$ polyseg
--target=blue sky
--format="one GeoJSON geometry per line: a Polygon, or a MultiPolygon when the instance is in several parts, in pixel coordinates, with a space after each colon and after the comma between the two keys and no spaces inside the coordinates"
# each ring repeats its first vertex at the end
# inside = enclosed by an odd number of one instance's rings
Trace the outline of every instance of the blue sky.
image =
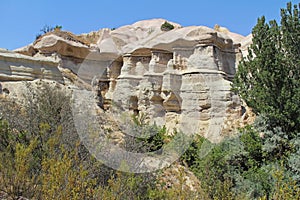
{"type": "MultiPolygon", "coordinates": [[[[177,22],[183,26],[196,25],[204,25],[212,28],[216,24],[227,27],[231,31],[244,35],[248,35],[256,23],[258,17],[265,16],[267,20],[275,19],[280,21],[280,8],[285,8],[288,1],[284,0],[253,0],[249,1],[241,0],[185,0],[181,1],[157,0],[111,0],[103,1],[99,0],[91,1],[87,0],[83,1],[75,0],[30,0],[2,0],[0,3],[0,48],[6,48],[11,50],[31,43],[44,25],[48,25],[52,26],[59,25],[63,25],[63,30],[67,30],[77,34],[84,33],[104,28],[114,28],[133,23],[140,20],[155,18],[164,18],[170,21],[177,22]]],[[[292,1],[294,5],[300,1],[292,1]]]]}

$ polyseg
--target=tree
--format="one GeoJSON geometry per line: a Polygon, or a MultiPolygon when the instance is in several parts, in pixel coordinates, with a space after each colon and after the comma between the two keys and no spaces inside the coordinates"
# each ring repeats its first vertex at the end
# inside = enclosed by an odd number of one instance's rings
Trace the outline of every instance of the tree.
{"type": "Polygon", "coordinates": [[[261,17],[258,21],[252,32],[253,36],[253,43],[249,49],[249,55],[240,62],[238,70],[233,82],[233,88],[250,107],[252,107],[254,112],[265,117],[270,128],[280,127],[284,133],[288,133],[289,138],[293,138],[295,133],[300,131],[300,41],[300,27],[299,12],[300,4],[292,6],[289,2],[286,9],[281,9],[281,22],[279,26],[275,20],[265,23],[265,17],[261,17]]]}

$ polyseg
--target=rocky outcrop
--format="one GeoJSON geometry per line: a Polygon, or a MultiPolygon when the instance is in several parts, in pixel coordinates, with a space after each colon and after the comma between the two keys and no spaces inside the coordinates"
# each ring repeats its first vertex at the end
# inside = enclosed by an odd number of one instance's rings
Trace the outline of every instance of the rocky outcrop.
{"type": "Polygon", "coordinates": [[[221,137],[222,128],[228,113],[228,109],[238,109],[239,105],[238,98],[234,97],[230,90],[230,81],[235,73],[237,55],[240,56],[239,48],[228,37],[221,35],[210,29],[202,27],[190,27],[180,30],[180,36],[169,37],[170,34],[176,35],[177,33],[169,33],[165,40],[170,40],[163,44],[159,38],[153,42],[155,47],[160,47],[160,49],[148,49],[136,50],[130,54],[123,55],[123,66],[121,67],[120,74],[115,81],[114,90],[110,90],[106,97],[108,98],[124,110],[131,110],[132,114],[143,113],[147,113],[149,119],[160,125],[166,124],[169,127],[176,128],[190,134],[199,133],[214,141],[218,141],[221,137]]]}
{"type": "Polygon", "coordinates": [[[54,80],[58,82],[63,83],[63,78],[58,68],[59,61],[52,58],[48,58],[44,57],[40,58],[35,58],[28,56],[23,55],[9,51],[5,50],[0,50],[0,81],[29,81],[37,79],[43,79],[54,80]]]}
{"type": "Polygon", "coordinates": [[[68,32],[56,31],[48,33],[30,45],[15,51],[19,53],[5,52],[0,52],[0,81],[14,81],[40,79],[50,79],[66,84],[86,89],[93,88],[99,106],[106,110],[118,110],[129,115],[144,114],[149,122],[167,126],[170,131],[175,128],[189,134],[198,133],[216,142],[222,138],[222,131],[226,128],[225,124],[240,117],[240,101],[230,90],[230,85],[239,61],[242,57],[242,53],[246,53],[245,49],[251,39],[245,37],[220,28],[216,30],[202,26],[182,27],[178,24],[170,22],[175,28],[169,31],[161,31],[161,25],[167,20],[161,19],[155,19],[138,22],[134,24],[121,27],[114,30],[104,29],[94,32],[77,36],[68,32]]]}

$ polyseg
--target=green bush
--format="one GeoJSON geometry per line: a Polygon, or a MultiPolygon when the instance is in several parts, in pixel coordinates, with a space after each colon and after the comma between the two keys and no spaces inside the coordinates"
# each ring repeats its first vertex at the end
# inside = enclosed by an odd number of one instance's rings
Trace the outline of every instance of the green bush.
{"type": "MultiPolygon", "coordinates": [[[[44,199],[91,199],[93,194],[92,192],[96,186],[96,180],[88,176],[89,172],[82,164],[78,154],[79,152],[78,146],[70,151],[66,149],[63,144],[60,144],[61,134],[61,129],[57,129],[56,133],[53,133],[46,141],[41,141],[39,137],[28,138],[28,141],[20,140],[14,141],[12,137],[7,140],[8,144],[1,145],[2,150],[0,154],[0,190],[4,192],[8,197],[15,199],[23,198],[44,199]],[[40,151],[40,147],[44,149],[44,151],[40,151]]],[[[6,134],[10,136],[18,135],[17,131],[12,132],[5,127],[1,126],[1,131],[7,131],[6,134]]],[[[50,126],[46,124],[41,124],[41,134],[49,130],[50,126]]]]}
{"type": "Polygon", "coordinates": [[[46,25],[39,31],[42,32],[36,35],[36,39],[40,38],[41,36],[49,32],[55,31],[57,30],[61,30],[62,28],[62,26],[61,25],[57,25],[53,27],[53,26],[46,25]]]}
{"type": "Polygon", "coordinates": [[[210,143],[207,139],[201,138],[197,138],[182,157],[184,163],[186,163],[198,178],[201,182],[201,186],[206,193],[212,198],[223,199],[238,199],[242,197],[247,199],[258,198],[271,193],[273,185],[272,184],[272,176],[268,171],[268,167],[265,162],[265,155],[262,149],[262,140],[255,129],[249,126],[241,130],[240,134],[236,136],[224,139],[221,143],[217,144],[210,143]]]}
{"type": "Polygon", "coordinates": [[[113,176],[108,180],[108,185],[106,186],[100,187],[97,189],[95,197],[98,199],[105,199],[124,200],[145,199],[147,198],[146,193],[147,195],[148,185],[144,183],[147,181],[147,177],[144,175],[135,174],[122,172],[119,171],[113,176]],[[143,179],[146,178],[146,180],[143,179]]]}
{"type": "Polygon", "coordinates": [[[272,199],[286,199],[291,200],[296,199],[300,199],[300,187],[291,177],[287,176],[287,175],[283,166],[282,165],[276,169],[273,174],[273,176],[275,180],[275,188],[272,195],[272,199]]]}
{"type": "Polygon", "coordinates": [[[166,21],[161,25],[161,30],[164,31],[169,31],[175,28],[173,25],[166,21]]]}
{"type": "MultiPolygon", "coordinates": [[[[19,199],[21,197],[33,199],[112,199],[120,198],[123,199],[141,199],[146,198],[148,188],[154,183],[154,174],[144,174],[140,175],[121,173],[104,166],[89,154],[89,153],[81,143],[75,129],[70,106],[70,96],[58,84],[51,85],[40,81],[37,88],[26,82],[28,91],[24,91],[24,103],[18,106],[16,102],[1,102],[0,139],[0,191],[4,192],[7,198],[19,199]],[[102,196],[106,194],[109,196],[102,196]]],[[[155,150],[160,144],[162,140],[158,139],[150,140],[147,148],[155,150]]],[[[162,130],[156,128],[154,129],[161,132],[159,137],[164,135],[162,130]]],[[[144,131],[150,130],[145,127],[144,131]]]]}
{"type": "Polygon", "coordinates": [[[184,168],[182,167],[178,169],[178,173],[173,175],[173,179],[177,180],[173,182],[171,186],[166,186],[166,183],[160,180],[156,180],[156,187],[154,188],[149,188],[148,193],[148,198],[151,199],[156,200],[165,199],[169,200],[178,199],[183,200],[187,199],[192,200],[207,200],[208,196],[203,192],[201,188],[197,190],[192,190],[189,188],[187,188],[187,183],[186,185],[187,180],[184,173],[184,168]]]}
{"type": "MultiPolygon", "coordinates": [[[[75,190],[82,195],[87,193],[87,190],[91,190],[101,183],[105,184],[111,175],[111,170],[104,167],[98,162],[90,156],[88,151],[81,144],[75,129],[70,106],[70,97],[57,85],[51,86],[47,83],[42,83],[36,88],[31,85],[27,85],[28,91],[25,91],[23,104],[19,105],[15,102],[1,102],[1,108],[2,118],[0,121],[0,155],[1,159],[0,164],[0,190],[5,192],[11,198],[17,198],[22,196],[27,198],[48,199],[56,199],[53,197],[59,194],[69,196],[69,198],[62,197],[62,199],[76,199],[75,190]],[[44,179],[53,177],[50,181],[44,179]],[[59,174],[64,175],[61,179],[59,174]],[[87,187],[80,187],[85,184],[87,187]],[[56,168],[50,168],[56,166],[56,168]]],[[[85,195],[87,199],[89,195],[85,195]]]]}
{"type": "Polygon", "coordinates": [[[127,128],[127,132],[134,133],[134,135],[130,135],[125,132],[125,138],[124,136],[125,142],[124,147],[127,151],[134,152],[144,153],[149,152],[155,152],[160,150],[167,141],[172,137],[167,135],[167,131],[165,126],[161,127],[160,127],[155,124],[150,124],[145,121],[145,116],[142,114],[138,114],[140,115],[132,116],[132,123],[126,123],[127,128]]]}

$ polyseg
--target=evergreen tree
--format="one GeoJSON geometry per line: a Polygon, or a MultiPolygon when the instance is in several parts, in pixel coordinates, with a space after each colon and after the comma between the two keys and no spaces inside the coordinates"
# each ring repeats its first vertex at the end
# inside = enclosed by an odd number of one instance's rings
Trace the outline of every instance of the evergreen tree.
{"type": "Polygon", "coordinates": [[[249,49],[249,55],[241,61],[237,73],[233,82],[233,88],[250,107],[252,107],[254,112],[259,115],[263,115],[267,120],[268,125],[272,128],[279,127],[287,134],[289,138],[293,137],[295,132],[300,132],[300,42],[300,27],[299,12],[300,4],[292,6],[289,2],[286,9],[281,9],[281,20],[280,25],[274,20],[266,23],[264,17],[259,18],[257,24],[253,29],[253,43],[249,49]]]}

